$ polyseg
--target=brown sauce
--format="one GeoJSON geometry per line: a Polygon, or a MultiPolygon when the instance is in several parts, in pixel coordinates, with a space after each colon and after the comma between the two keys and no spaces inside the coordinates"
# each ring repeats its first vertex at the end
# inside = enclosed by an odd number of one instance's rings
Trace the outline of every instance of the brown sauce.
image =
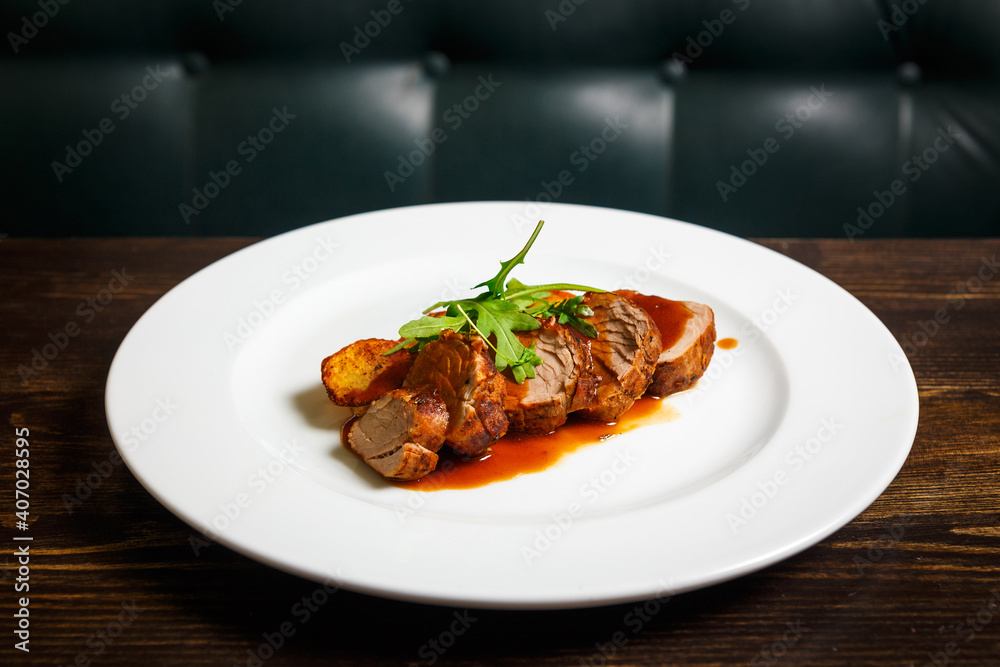
{"type": "Polygon", "coordinates": [[[738,340],[733,338],[723,338],[715,343],[718,348],[725,349],[731,349],[735,348],[738,344],[738,340]]]}
{"type": "Polygon", "coordinates": [[[479,457],[468,458],[455,454],[446,448],[441,450],[437,469],[419,480],[394,483],[402,488],[418,491],[477,488],[496,482],[512,479],[520,475],[540,471],[550,467],[564,455],[587,445],[600,442],[643,425],[671,421],[679,415],[675,408],[658,398],[640,398],[616,423],[597,422],[572,416],[566,424],[552,433],[541,435],[532,435],[521,433],[508,433],[479,457]]]}
{"type": "Polygon", "coordinates": [[[681,302],[667,299],[653,295],[647,295],[629,290],[619,290],[615,293],[625,297],[645,310],[655,322],[660,332],[662,340],[662,350],[667,350],[679,341],[683,334],[687,323],[694,314],[681,302]]]}

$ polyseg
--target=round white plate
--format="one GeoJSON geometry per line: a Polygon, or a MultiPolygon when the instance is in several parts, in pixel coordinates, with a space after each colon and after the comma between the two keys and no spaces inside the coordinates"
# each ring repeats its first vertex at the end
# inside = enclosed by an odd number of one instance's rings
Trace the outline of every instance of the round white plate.
{"type": "Polygon", "coordinates": [[[571,205],[485,202],[433,205],[379,211],[313,225],[255,244],[206,267],[167,293],[134,325],[111,364],[105,402],[110,430],[129,469],[158,500],[197,530],[248,556],[298,575],[377,595],[432,603],[501,608],[577,607],[638,600],[710,585],[763,568],[819,542],[859,514],[889,485],[909,453],[918,420],[917,386],[906,358],[891,334],[868,309],[836,284],[791,259],[745,240],[682,222],[632,212],[571,205]],[[346,413],[328,402],[319,378],[320,360],[358,338],[395,336],[399,326],[436,301],[463,297],[521,248],[540,217],[547,224],[515,277],[528,284],[563,281],[639,291],[709,304],[715,311],[719,338],[737,338],[737,348],[718,351],[696,388],[665,399],[681,416],[580,449],[547,470],[475,489],[417,492],[388,484],[340,446],[338,428],[346,413]]]}

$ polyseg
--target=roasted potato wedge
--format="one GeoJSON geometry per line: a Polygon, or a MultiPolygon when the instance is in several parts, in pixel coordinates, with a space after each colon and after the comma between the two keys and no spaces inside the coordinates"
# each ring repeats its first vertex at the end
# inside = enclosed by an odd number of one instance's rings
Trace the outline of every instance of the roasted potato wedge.
{"type": "Polygon", "coordinates": [[[401,387],[404,379],[413,364],[415,353],[408,350],[402,350],[386,355],[387,351],[397,345],[398,341],[379,339],[363,339],[352,343],[323,360],[321,366],[321,377],[330,399],[336,405],[352,408],[362,408],[392,390],[401,387]]]}

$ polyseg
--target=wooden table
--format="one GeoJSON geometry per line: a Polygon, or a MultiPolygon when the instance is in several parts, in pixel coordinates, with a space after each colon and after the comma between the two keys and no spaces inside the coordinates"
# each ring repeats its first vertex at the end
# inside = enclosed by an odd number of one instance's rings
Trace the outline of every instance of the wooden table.
{"type": "Polygon", "coordinates": [[[249,239],[6,240],[0,241],[3,296],[2,396],[6,430],[2,458],[3,593],[0,597],[0,664],[242,665],[328,664],[337,665],[479,664],[500,665],[776,664],[847,665],[1000,665],[1000,288],[998,240],[923,241],[767,240],[761,242],[820,271],[849,290],[879,316],[906,348],[920,388],[921,419],[911,454],[893,484],[862,515],[818,545],[765,571],[636,610],[636,603],[581,610],[531,612],[459,610],[380,599],[346,591],[318,596],[318,585],[260,564],[218,545],[192,548],[189,528],[157,502],[118,460],[104,417],[104,387],[110,360],[130,327],[158,297],[194,271],[253,241],[249,239]],[[17,530],[15,496],[16,429],[29,430],[30,510],[28,531],[17,530]],[[29,654],[15,649],[20,597],[29,597],[29,654]],[[17,548],[30,545],[28,581],[19,582],[17,548]],[[23,380],[18,366],[31,367],[34,349],[43,355],[36,375],[23,380]],[[303,597],[316,607],[303,623],[303,597]]]}

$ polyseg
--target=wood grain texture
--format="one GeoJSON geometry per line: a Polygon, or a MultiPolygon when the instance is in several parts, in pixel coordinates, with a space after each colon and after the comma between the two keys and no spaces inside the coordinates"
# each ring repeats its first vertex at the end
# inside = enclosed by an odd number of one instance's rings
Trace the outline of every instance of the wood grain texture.
{"type": "Polygon", "coordinates": [[[1000,277],[994,269],[1000,241],[844,240],[765,240],[760,243],[816,269],[855,295],[905,344],[919,387],[922,412],[912,453],[892,485],[859,517],[814,547],[775,566],[728,583],[658,601],[581,610],[533,612],[462,610],[392,601],[344,591],[328,594],[318,585],[259,564],[218,545],[192,549],[191,530],[156,501],[116,459],[104,416],[103,391],[110,361],[129,328],[165,291],[208,263],[250,243],[252,239],[190,239],[32,240],[4,239],[0,244],[3,331],[0,368],[6,433],[0,455],[0,564],[5,564],[0,599],[0,663],[62,665],[402,665],[435,663],[453,665],[926,665],[936,654],[940,664],[1000,665],[1000,277]],[[16,562],[14,555],[14,428],[27,426],[31,433],[31,653],[13,650],[16,562]],[[24,381],[17,370],[72,321],[81,329],[37,376],[24,381]],[[87,302],[107,289],[115,271],[132,278],[99,312],[87,302]],[[441,655],[429,642],[444,640],[458,613],[468,627],[441,655]],[[276,651],[265,643],[284,625],[294,631],[276,651]],[[88,477],[95,483],[81,502],[67,505],[65,495],[85,494],[88,477]],[[925,333],[940,310],[948,318],[931,336],[925,333]],[[303,598],[314,600],[315,609],[303,623],[303,598]]]}

